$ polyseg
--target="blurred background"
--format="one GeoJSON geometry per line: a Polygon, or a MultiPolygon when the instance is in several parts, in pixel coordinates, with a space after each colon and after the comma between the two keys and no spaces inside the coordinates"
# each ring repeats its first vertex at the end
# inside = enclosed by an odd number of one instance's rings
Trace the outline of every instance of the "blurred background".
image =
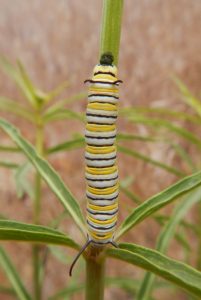
{"type": "MultiPolygon", "coordinates": [[[[120,88],[121,100],[121,108],[132,106],[140,106],[168,108],[185,111],[189,110],[180,99],[180,95],[171,78],[174,73],[185,82],[194,94],[200,95],[201,67],[201,57],[200,53],[201,45],[200,33],[201,23],[201,0],[171,0],[167,1],[157,0],[125,0],[119,63],[119,77],[124,81],[120,88]]],[[[57,0],[36,0],[32,1],[20,0],[0,0],[0,54],[5,56],[13,63],[19,58],[26,67],[35,85],[46,92],[65,80],[69,81],[69,87],[65,89],[62,97],[67,98],[77,93],[86,92],[83,81],[91,76],[92,70],[98,59],[100,29],[102,1],[98,0],[57,0]]],[[[129,188],[144,200],[177,180],[176,176],[139,160],[119,154],[119,161],[120,175],[122,180],[132,175],[133,181],[129,188]]],[[[83,149],[52,155],[49,160],[61,175],[74,195],[79,199],[84,212],[85,206],[84,195],[85,191],[83,149]]],[[[12,170],[0,168],[0,212],[10,218],[25,222],[31,222],[32,216],[32,203],[27,195],[21,199],[17,199],[12,170]]],[[[48,260],[44,285],[44,299],[66,285],[69,281],[67,264],[62,264],[53,254],[48,260]]],[[[84,124],[71,120],[55,122],[46,127],[45,146],[49,147],[72,138],[76,133],[83,134],[84,124]]],[[[29,245],[18,243],[4,243],[16,266],[31,291],[32,287],[31,280],[32,276],[30,255],[31,249],[29,245]]],[[[175,152],[166,144],[145,143],[135,142],[135,149],[154,159],[164,162],[175,167],[181,167],[181,161],[175,156],[175,152]]],[[[130,231],[125,240],[151,247],[154,247],[159,228],[153,220],[147,219],[146,222],[137,227],[137,231],[130,231]]],[[[61,212],[62,208],[48,187],[44,183],[42,205],[41,224],[46,225],[61,212]]],[[[23,98],[16,88],[15,84],[0,70],[0,96],[7,96],[23,104],[23,98]]],[[[21,129],[24,136],[34,143],[34,132],[31,125],[15,116],[1,112],[1,116],[5,117],[21,129]]],[[[115,275],[126,275],[135,278],[139,278],[143,271],[127,266],[122,269],[115,267],[115,263],[111,261],[108,274],[115,275]]],[[[141,135],[150,133],[143,124],[131,125],[120,118],[118,124],[119,130],[141,135]]],[[[62,231],[67,232],[79,242],[83,242],[70,220],[66,219],[61,224],[62,231]]],[[[113,287],[106,290],[106,299],[131,299],[127,294],[113,287]]],[[[120,221],[128,214],[129,210],[125,205],[129,201],[123,193],[120,198],[120,221]]],[[[69,104],[71,109],[83,113],[86,108],[86,98],[69,104]]],[[[175,242],[168,254],[173,258],[184,259],[179,246],[175,242]]],[[[171,290],[168,295],[161,290],[156,293],[156,299],[169,300],[175,292],[171,290]]],[[[84,272],[83,266],[79,265],[76,276],[82,281],[84,272]]],[[[9,138],[1,132],[1,144],[9,144],[9,138]]],[[[20,162],[22,157],[17,154],[12,154],[12,160],[20,162]]],[[[4,273],[0,271],[0,282],[7,283],[4,273]]],[[[177,292],[177,299],[187,299],[184,293],[177,292]]],[[[76,252],[68,250],[70,256],[66,259],[69,263],[76,252]]],[[[0,160],[9,159],[8,154],[0,153],[0,160]]],[[[192,211],[189,215],[189,219],[196,218],[196,213],[192,211]]],[[[83,299],[81,294],[70,297],[72,299],[83,299]]],[[[9,296],[0,295],[0,299],[14,299],[9,296]]],[[[193,149],[187,148],[189,153],[193,154],[193,149]]],[[[192,238],[191,243],[196,245],[196,241],[192,238]]],[[[183,120],[183,126],[187,126],[183,120]]]]}

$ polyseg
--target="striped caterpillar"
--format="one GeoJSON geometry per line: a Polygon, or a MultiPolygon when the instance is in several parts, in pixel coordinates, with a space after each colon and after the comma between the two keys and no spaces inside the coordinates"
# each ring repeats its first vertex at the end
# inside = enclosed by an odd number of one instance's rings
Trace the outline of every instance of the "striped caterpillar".
{"type": "Polygon", "coordinates": [[[70,276],[72,273],[72,269],[75,263],[81,254],[88,246],[91,242],[95,246],[103,246],[109,243],[116,247],[117,246],[113,240],[117,220],[119,187],[118,180],[118,169],[116,163],[116,122],[118,110],[118,103],[119,99],[118,92],[118,84],[123,81],[117,79],[117,68],[112,63],[114,58],[110,53],[106,53],[101,56],[100,63],[95,66],[92,79],[84,80],[89,83],[88,104],[86,114],[86,122],[87,120],[85,135],[86,147],[85,151],[86,171],[85,171],[87,187],[86,195],[87,199],[87,218],[88,240],[76,257],[70,269],[70,276]]]}

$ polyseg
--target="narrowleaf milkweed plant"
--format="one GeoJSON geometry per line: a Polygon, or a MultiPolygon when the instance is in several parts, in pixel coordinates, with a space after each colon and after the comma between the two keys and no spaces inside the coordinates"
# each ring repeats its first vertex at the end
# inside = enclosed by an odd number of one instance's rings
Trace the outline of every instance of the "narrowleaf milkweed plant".
{"type": "MultiPolygon", "coordinates": [[[[74,118],[83,121],[82,115],[63,108],[66,102],[60,101],[49,106],[51,99],[61,91],[63,86],[48,94],[41,93],[34,87],[22,65],[17,70],[7,61],[2,61],[4,69],[16,82],[29,102],[31,110],[16,103],[14,104],[12,100],[1,97],[0,108],[20,116],[33,123],[36,129],[36,143],[34,147],[22,136],[17,128],[4,119],[0,119],[0,128],[4,130],[17,146],[15,147],[1,146],[0,151],[23,153],[36,170],[36,176],[34,194],[34,215],[33,224],[27,224],[1,218],[0,223],[0,240],[11,241],[25,241],[33,244],[33,275],[34,291],[33,295],[27,290],[12,261],[1,245],[0,250],[0,263],[11,284],[11,289],[6,287],[0,287],[2,292],[8,292],[15,297],[26,300],[31,299],[40,300],[42,296],[42,285],[40,275],[40,256],[38,244],[42,243],[47,245],[52,244],[73,248],[78,253],[75,262],[82,253],[86,263],[86,280],[85,287],[87,300],[102,300],[104,296],[104,284],[108,282],[105,278],[105,260],[111,258],[120,260],[141,268],[149,272],[147,276],[151,277],[138,288],[139,284],[135,285],[133,280],[117,278],[116,283],[127,290],[131,290],[136,299],[148,299],[153,276],[155,274],[196,297],[201,299],[201,272],[188,265],[163,254],[168,245],[168,241],[172,238],[176,227],[190,207],[201,200],[201,172],[197,172],[184,178],[140,204],[130,213],[116,231],[116,227],[118,204],[118,171],[116,165],[116,132],[115,121],[117,116],[118,86],[120,82],[117,78],[117,70],[123,0],[104,0],[101,41],[100,62],[95,68],[93,78],[89,80],[89,88],[86,131],[85,137],[87,146],[85,154],[86,160],[87,200],[87,222],[83,216],[78,202],[58,174],[45,158],[50,154],[67,149],[82,147],[84,142],[82,137],[67,142],[46,150],[44,143],[44,127],[48,122],[65,117],[74,118]],[[41,183],[42,179],[47,183],[87,241],[83,248],[73,238],[51,226],[40,226],[41,183]],[[150,216],[178,198],[180,200],[173,214],[165,224],[161,232],[156,251],[133,243],[118,243],[120,237],[150,216]],[[108,247],[107,244],[111,244],[116,247],[108,247]]],[[[78,285],[52,295],[49,299],[58,299],[73,292],[83,289],[83,285],[78,285]]],[[[169,168],[162,163],[158,166],[176,174],[177,170],[169,168]]],[[[4,167],[17,168],[17,164],[4,163],[4,167]]],[[[17,174],[21,174],[24,169],[21,165],[17,174]]],[[[132,136],[120,135],[123,140],[132,136]]],[[[138,159],[145,159],[142,155],[138,154],[138,159]]],[[[156,165],[155,161],[146,159],[151,163],[156,165]]],[[[25,190],[26,186],[20,185],[21,189],[25,190]]],[[[178,177],[184,175],[177,172],[178,177]]],[[[124,185],[121,189],[126,190],[124,185]]]]}

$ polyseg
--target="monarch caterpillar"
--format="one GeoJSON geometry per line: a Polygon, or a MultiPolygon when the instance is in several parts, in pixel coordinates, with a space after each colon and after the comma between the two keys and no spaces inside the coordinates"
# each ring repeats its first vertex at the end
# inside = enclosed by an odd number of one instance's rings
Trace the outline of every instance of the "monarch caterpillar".
{"type": "Polygon", "coordinates": [[[92,79],[84,80],[89,83],[88,103],[86,113],[86,123],[85,137],[86,145],[85,154],[86,168],[85,172],[87,187],[86,193],[87,201],[87,218],[88,240],[76,257],[70,268],[70,276],[72,273],[72,269],[75,263],[81,254],[88,246],[91,242],[95,246],[103,246],[110,243],[116,247],[113,238],[117,221],[119,187],[118,180],[118,169],[116,163],[116,125],[115,125],[117,117],[119,96],[118,91],[118,84],[123,81],[117,79],[117,67],[113,64],[113,57],[111,53],[106,53],[101,56],[100,63],[95,66],[92,79]]]}

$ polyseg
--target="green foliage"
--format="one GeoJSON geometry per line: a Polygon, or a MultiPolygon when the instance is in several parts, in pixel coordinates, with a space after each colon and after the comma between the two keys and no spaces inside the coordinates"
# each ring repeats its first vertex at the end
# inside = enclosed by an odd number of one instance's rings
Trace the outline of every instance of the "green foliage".
{"type": "MultiPolygon", "coordinates": [[[[195,133],[183,127],[178,121],[183,120],[197,126],[201,126],[201,107],[200,102],[178,78],[174,78],[184,101],[194,111],[190,113],[158,108],[128,108],[121,111],[121,116],[134,124],[142,124],[152,131],[145,136],[131,133],[119,133],[117,137],[118,151],[171,173],[178,177],[185,177],[142,203],[140,196],[133,194],[128,187],[128,182],[121,182],[120,188],[123,193],[138,205],[127,217],[120,226],[116,235],[117,240],[142,221],[146,222],[147,217],[153,217],[160,226],[160,233],[157,240],[155,250],[143,247],[139,245],[124,243],[119,245],[119,249],[105,249],[97,259],[99,265],[102,258],[115,258],[141,268],[146,272],[144,278],[137,279],[121,277],[105,278],[105,286],[117,286],[138,299],[151,299],[151,291],[160,287],[168,288],[175,287],[181,288],[196,297],[201,298],[201,271],[201,239],[200,224],[187,222],[184,217],[191,207],[200,201],[201,172],[194,173],[189,176],[185,176],[193,171],[199,171],[199,166],[180,143],[182,139],[199,154],[201,147],[200,137],[195,133]],[[133,149],[133,145],[126,146],[123,144],[137,142],[142,143],[165,143],[174,149],[175,153],[187,168],[177,168],[151,158],[147,155],[133,149]],[[186,237],[186,229],[192,231],[198,238],[199,245],[197,269],[164,255],[173,239],[177,240],[182,250],[188,256],[191,250],[191,245],[186,237]],[[170,204],[175,200],[179,200],[171,216],[158,214],[160,209],[170,204]],[[155,275],[167,280],[162,284],[155,280],[155,275]],[[180,142],[172,142],[172,136],[176,137],[180,142]],[[180,197],[188,193],[184,198],[180,197]]],[[[0,119],[0,128],[4,130],[15,144],[15,146],[0,145],[0,150],[9,153],[8,159],[15,152],[21,155],[25,155],[28,160],[20,165],[10,160],[0,161],[0,167],[9,168],[13,171],[17,189],[17,196],[21,198],[26,194],[32,199],[33,207],[33,225],[10,220],[1,213],[0,220],[0,241],[26,242],[33,245],[33,262],[34,288],[33,299],[40,300],[47,259],[52,254],[61,264],[69,263],[71,256],[67,256],[58,246],[73,248],[77,251],[82,247],[66,234],[56,229],[64,218],[71,218],[85,237],[86,233],[85,221],[78,202],[58,174],[48,162],[48,156],[60,152],[78,149],[84,147],[84,138],[78,134],[67,141],[59,143],[48,149],[45,147],[44,138],[45,127],[52,121],[73,119],[79,122],[84,122],[84,114],[70,110],[68,104],[83,98],[86,93],[80,93],[69,98],[57,98],[70,83],[64,82],[48,93],[36,88],[22,63],[18,61],[17,66],[12,65],[7,59],[1,57],[0,64],[4,71],[15,82],[27,101],[24,105],[6,97],[0,97],[0,110],[18,116],[34,126],[36,140],[35,147],[21,135],[17,128],[4,119],[0,119]],[[42,181],[43,179],[55,194],[58,200],[64,207],[65,211],[47,226],[40,226],[41,197],[42,181]],[[27,175],[30,170],[30,166],[35,168],[36,178],[34,185],[30,180],[27,175]],[[43,244],[47,246],[44,256],[40,255],[38,244],[43,244]]],[[[104,8],[103,28],[101,42],[101,54],[109,50],[114,54],[116,64],[118,61],[118,54],[123,0],[117,1],[105,1],[104,8]],[[117,27],[113,26],[116,18],[117,27]]],[[[0,293],[13,295],[22,300],[32,299],[25,287],[7,252],[0,246],[0,264],[10,282],[12,288],[0,286],[0,293]]],[[[50,299],[64,299],[84,290],[85,285],[77,280],[78,275],[63,289],[48,298],[50,299]]],[[[90,251],[83,254],[88,264],[91,258],[90,251]]]]}

